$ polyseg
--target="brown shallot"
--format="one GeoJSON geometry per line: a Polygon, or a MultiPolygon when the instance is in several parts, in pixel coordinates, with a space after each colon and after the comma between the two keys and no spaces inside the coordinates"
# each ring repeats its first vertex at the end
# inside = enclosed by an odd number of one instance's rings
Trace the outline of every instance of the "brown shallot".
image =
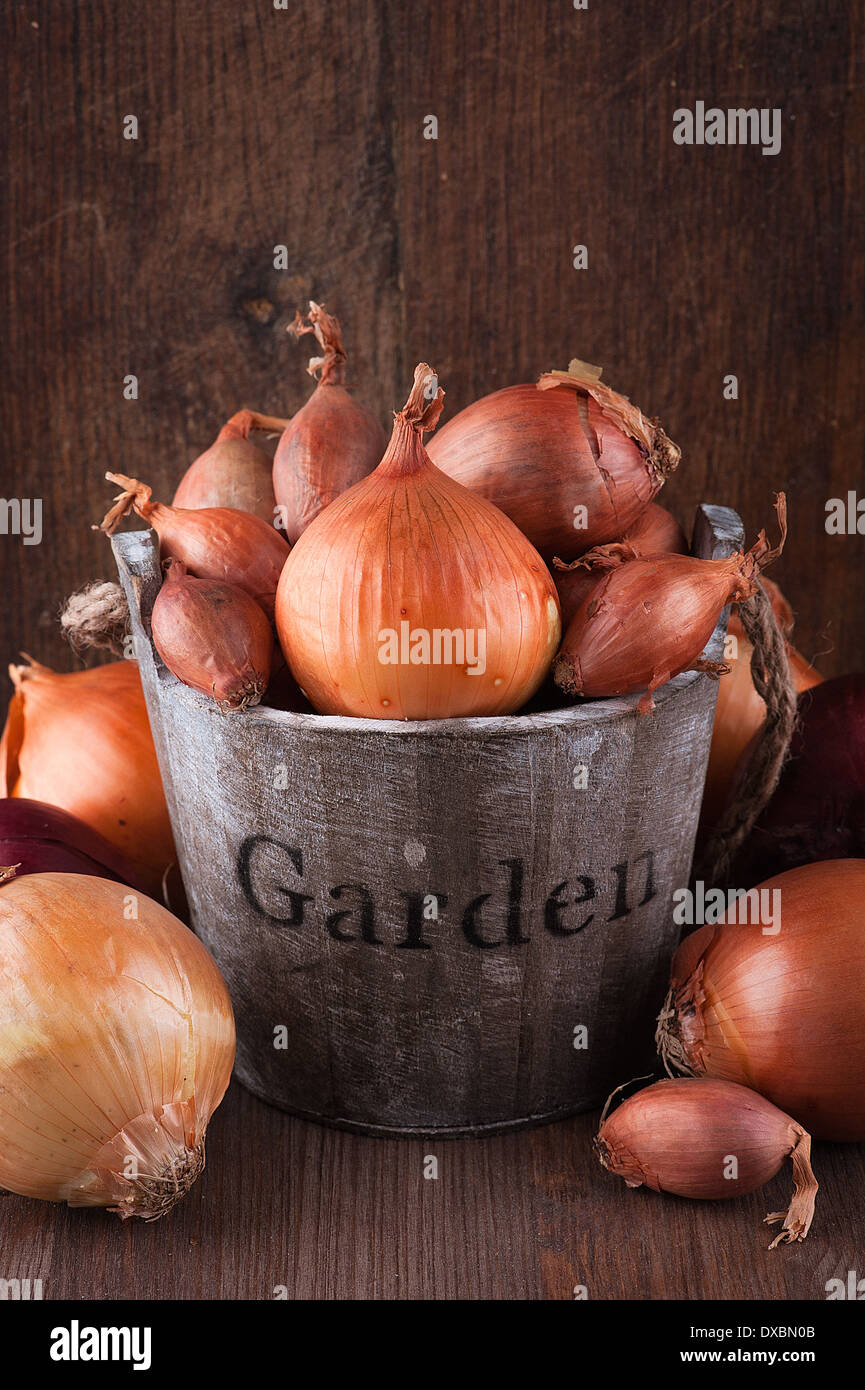
{"type": "Polygon", "coordinates": [[[264,520],[247,512],[223,507],[194,509],[176,508],[152,501],[152,487],[125,475],[106,473],[105,477],[123,489],[97,529],[111,536],[127,513],[133,510],[155,530],[159,538],[161,558],[181,559],[193,577],[223,581],[241,587],[257,601],[272,621],[276,588],[290,548],[284,537],[264,520]]]}
{"type": "Polygon", "coordinates": [[[775,502],[782,536],[777,547],[771,548],[763,530],[751,550],[711,561],[673,554],[624,560],[614,555],[600,561],[611,570],[581,605],[568,628],[553,669],[556,682],[569,694],[592,697],[612,696],[644,691],[638,707],[642,714],[653,710],[652,694],[674,676],[690,668],[718,675],[727,667],[700,657],[726,604],[750,597],[760,571],[781,553],[786,536],[786,500],[782,492],[775,502]]]}
{"type": "Polygon", "coordinates": [[[696,1078],[660,1081],[628,1097],[609,1115],[605,1112],[594,1144],[603,1167],[623,1178],[629,1187],[642,1187],[694,1199],[719,1200],[745,1195],[760,1188],[778,1172],[786,1158],[792,1158],[794,1193],[788,1210],[767,1215],[766,1224],[784,1223],[769,1247],[805,1239],[812,1223],[817,1185],[810,1163],[811,1138],[801,1125],[755,1091],[729,1081],[696,1078]]]}
{"type": "Polygon", "coordinates": [[[338,320],[311,300],[307,320],[299,312],[289,330],[297,337],[313,332],[321,349],[321,355],[310,360],[308,371],[319,382],[311,397],[287,425],[277,446],[273,463],[273,488],[279,509],[280,524],[293,544],[322,510],[354,484],[370,473],[380,462],[387,443],[379,421],[350,395],[343,384],[346,359],[338,320]]]}
{"type": "Polygon", "coordinates": [[[506,387],[473,403],[448,422],[430,444],[429,455],[438,468],[499,507],[520,528],[547,561],[558,555],[568,561],[591,547],[620,539],[634,524],[678,464],[681,452],[660,427],[622,396],[599,382],[600,369],[575,360],[567,372],[546,372],[537,383],[506,387]]]}
{"type": "Polygon", "coordinates": [[[680,526],[672,514],[656,503],[650,503],[620,540],[601,547],[596,547],[570,563],[554,558],[552,572],[562,607],[562,624],[565,632],[580,605],[589,595],[602,578],[597,562],[604,558],[623,559],[665,553],[684,554],[688,553],[688,545],[680,526]]]}
{"type": "Polygon", "coordinates": [[[286,419],[266,416],[244,408],[232,416],[221,429],[214,443],[193,461],[184,474],[172,500],[173,507],[185,509],[224,507],[250,512],[272,525],[275,517],[271,456],[249,437],[252,430],[281,433],[290,422],[286,419]]]}
{"type": "Polygon", "coordinates": [[[272,627],[260,606],[242,589],[229,583],[189,576],[182,561],[170,559],[165,562],[165,580],[154,603],[152,618],[153,642],[166,667],[186,685],[211,697],[225,711],[241,710],[259,703],[268,686],[274,647],[272,627]]]}

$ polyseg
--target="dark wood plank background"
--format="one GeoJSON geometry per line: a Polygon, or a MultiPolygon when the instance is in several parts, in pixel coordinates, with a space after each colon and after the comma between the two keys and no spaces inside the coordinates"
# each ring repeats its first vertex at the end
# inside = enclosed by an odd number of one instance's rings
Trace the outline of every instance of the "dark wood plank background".
{"type": "MultiPolygon", "coordinates": [[[[283,330],[311,294],[343,318],[355,389],[383,418],[403,401],[417,359],[438,368],[453,412],[478,394],[582,356],[665,423],[685,455],[664,500],[688,521],[699,499],[740,509],[750,535],[769,519],[773,490],[790,493],[791,542],[776,573],[798,612],[798,645],[828,675],[864,665],[863,538],[825,535],[825,500],[865,486],[863,180],[862,6],[837,0],[593,1],[581,12],[568,0],[405,4],[395,0],[295,1],[283,12],[267,0],[128,0],[126,4],[16,0],[7,9],[6,123],[12,137],[4,216],[3,496],[44,499],[44,543],[36,548],[1,535],[0,657],[22,650],[69,669],[55,619],[65,593],[111,571],[106,542],[87,528],[105,509],[105,468],[144,476],[164,497],[228,415],[243,403],[275,414],[295,411],[310,390],[302,353],[283,330]],[[752,147],[681,148],[672,142],[672,111],[695,103],[782,108],[784,140],[777,158],[752,147]],[[739,376],[739,401],[722,399],[725,374],[739,376]],[[589,269],[572,269],[571,247],[587,245],[589,269]],[[123,116],[138,116],[139,140],[122,139],[123,116]],[[126,374],[139,376],[139,400],[122,399],[126,374]],[[438,116],[438,141],[423,139],[424,116],[438,116]],[[288,247],[288,270],[273,269],[274,245],[288,247]]],[[[361,1140],[290,1120],[234,1089],[214,1124],[208,1173],[184,1209],[156,1227],[123,1228],[104,1215],[51,1210],[7,1197],[0,1205],[0,1276],[44,1277],[47,1295],[267,1297],[277,1283],[305,1296],[569,1297],[580,1282],[596,1297],[821,1296],[827,1277],[862,1264],[861,1151],[819,1148],[819,1220],[806,1247],[767,1254],[758,1221],[783,1190],[712,1208],[620,1191],[589,1155],[590,1118],[504,1139],[437,1145],[361,1140]],[[440,1180],[422,1180],[423,1153],[439,1154],[440,1180]]]]}

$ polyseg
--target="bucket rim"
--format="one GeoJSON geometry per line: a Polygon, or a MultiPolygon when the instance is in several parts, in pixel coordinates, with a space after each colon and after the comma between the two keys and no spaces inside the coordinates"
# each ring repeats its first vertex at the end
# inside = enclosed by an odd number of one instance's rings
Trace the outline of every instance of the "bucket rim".
{"type": "MultiPolygon", "coordinates": [[[[154,532],[149,528],[117,532],[111,539],[114,556],[131,611],[135,648],[142,641],[146,643],[145,657],[153,662],[160,685],[189,707],[218,719],[230,718],[246,728],[269,727],[296,732],[324,731],[347,735],[381,733],[413,738],[453,738],[474,735],[486,738],[514,738],[583,726],[594,727],[628,719],[644,719],[636,710],[642,694],[587,700],[552,710],[487,716],[463,716],[443,719],[413,720],[380,719],[284,710],[262,705],[226,714],[204,696],[186,686],[165,667],[153,645],[150,629],[150,611],[161,579],[154,532]]],[[[725,556],[742,547],[745,531],[739,515],[730,508],[703,503],[698,506],[691,553],[701,553],[706,559],[725,556]]],[[[658,709],[679,698],[703,673],[689,670],[671,679],[653,695],[658,709]]],[[[703,653],[716,661],[722,652],[730,606],[725,607],[703,653]]]]}

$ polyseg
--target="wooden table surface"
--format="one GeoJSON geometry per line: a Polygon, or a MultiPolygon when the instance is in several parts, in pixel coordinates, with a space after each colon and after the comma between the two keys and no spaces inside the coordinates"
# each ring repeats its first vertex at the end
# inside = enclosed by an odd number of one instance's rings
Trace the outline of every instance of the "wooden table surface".
{"type": "Polygon", "coordinates": [[[234,1082],[210,1129],[206,1172],[182,1205],[157,1223],[123,1222],[109,1213],[52,1206],[11,1196],[0,1200],[0,1275],[43,1280],[43,1299],[273,1299],[279,1289],[290,1299],[571,1299],[580,1285],[591,1299],[826,1299],[826,1281],[855,1269],[865,1276],[865,1208],[862,1192],[865,1146],[816,1145],[812,1162],[820,1185],[813,1231],[805,1243],[767,1251],[772,1231],[760,1223],[767,1212],[786,1206],[791,1190],[789,1163],[765,1190],[730,1202],[698,1203],[630,1189],[600,1167],[590,1148],[598,1113],[520,1133],[480,1140],[402,1141],[360,1137],[293,1118],[258,1101],[234,1082]],[[437,1159],[438,1178],[425,1178],[429,1155],[437,1159]]]}

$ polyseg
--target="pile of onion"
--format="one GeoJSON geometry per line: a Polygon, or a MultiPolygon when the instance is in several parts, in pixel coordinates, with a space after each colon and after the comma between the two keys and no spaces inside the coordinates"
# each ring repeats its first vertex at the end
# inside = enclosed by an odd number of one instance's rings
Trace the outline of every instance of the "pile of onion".
{"type": "Polygon", "coordinates": [[[106,879],[73,874],[41,873],[6,883],[0,894],[0,1186],[24,1196],[76,1206],[107,1207],[126,1218],[158,1219],[184,1196],[204,1168],[205,1128],[228,1087],[236,1047],[233,1014],[224,981],[204,946],[182,923],[147,897],[106,879]]]}
{"type": "MultiPolygon", "coordinates": [[[[780,875],[751,890],[751,904],[763,901],[762,920],[736,920],[729,909],[722,923],[703,926],[684,940],[673,961],[670,992],[658,1020],[657,1043],[668,1071],[733,1081],[753,1088],[803,1123],[816,1139],[865,1140],[865,859],[846,859],[809,864],[780,875]],[[769,927],[767,907],[779,901],[781,917],[769,927]]],[[[744,904],[736,909],[740,918],[745,915],[744,904]]]]}
{"type": "Polygon", "coordinates": [[[811,1137],[800,1124],[754,1091],[729,1081],[705,1079],[662,1080],[630,1096],[610,1115],[606,1106],[594,1145],[602,1165],[633,1188],[641,1186],[693,1199],[720,1200],[743,1196],[763,1186],[778,1172],[787,1156],[793,1160],[794,1194],[788,1210],[767,1215],[766,1224],[784,1223],[771,1246],[805,1239],[812,1222],[817,1185],[810,1164],[811,1137]]]}
{"type": "Polygon", "coordinates": [[[748,598],[754,591],[759,573],[781,553],[786,537],[786,500],[782,492],[775,502],[782,535],[778,546],[771,548],[763,530],[751,550],[711,561],[674,554],[623,559],[614,546],[596,562],[610,571],[582,603],[568,626],[554,669],[555,682],[570,695],[606,697],[645,691],[637,707],[642,714],[653,710],[653,693],[677,674],[690,669],[717,675],[727,668],[700,657],[726,604],[748,598]]]}
{"type": "Polygon", "coordinates": [[[387,442],[378,421],[348,393],[343,383],[346,359],[338,320],[325,312],[324,308],[311,300],[306,321],[299,312],[290,330],[297,337],[313,332],[321,348],[321,355],[310,360],[308,371],[319,382],[311,397],[286,426],[277,446],[273,463],[273,488],[280,515],[280,524],[293,544],[322,510],[373,470],[381,459],[387,442]]]}
{"type": "Polygon", "coordinates": [[[272,621],[276,589],[289,547],[283,536],[260,517],[244,511],[223,507],[192,509],[175,508],[151,501],[152,488],[126,475],[106,473],[106,478],[124,488],[97,529],[112,535],[122,519],[132,510],[154,528],[159,538],[161,559],[174,558],[182,561],[191,575],[198,578],[217,580],[236,585],[251,595],[272,621]]]}
{"type": "Polygon", "coordinates": [[[430,366],[419,364],[407,405],[395,416],[392,439],[376,471],[336,499],[302,534],[285,564],[277,596],[275,621],[284,653],[299,686],[318,712],[390,719],[426,719],[507,713],[519,709],[542,683],[560,637],[560,611],[554,583],[538,552],[498,508],[435,468],[423,446],[422,435],[436,426],[444,395],[430,366]]]}
{"type": "Polygon", "coordinates": [[[62,675],[29,659],[26,664],[9,667],[14,689],[0,746],[0,794],[44,802],[64,809],[97,831],[128,860],[150,893],[159,897],[165,872],[176,858],[172,833],[137,664],[127,660],[62,675]]]}
{"type": "Polygon", "coordinates": [[[262,608],[243,589],[228,583],[189,576],[182,561],[170,559],[165,562],[165,579],[153,607],[151,622],[154,646],[168,669],[189,687],[209,696],[225,711],[243,710],[258,703],[267,689],[272,665],[274,644],[271,626],[262,608]]]}
{"type": "Polygon", "coordinates": [[[172,498],[172,505],[179,509],[228,508],[251,512],[272,526],[275,516],[275,501],[272,482],[272,460],[269,454],[248,437],[252,431],[282,432],[289,423],[288,419],[269,417],[244,408],[231,417],[221,429],[214,443],[189,466],[172,498]]]}
{"type": "Polygon", "coordinates": [[[547,561],[558,555],[568,561],[593,546],[621,539],[632,527],[679,462],[680,452],[656,421],[648,419],[623,396],[600,384],[600,369],[574,359],[567,372],[549,372],[536,383],[507,387],[474,402],[445,425],[429,447],[430,457],[440,469],[505,512],[547,561]]]}

